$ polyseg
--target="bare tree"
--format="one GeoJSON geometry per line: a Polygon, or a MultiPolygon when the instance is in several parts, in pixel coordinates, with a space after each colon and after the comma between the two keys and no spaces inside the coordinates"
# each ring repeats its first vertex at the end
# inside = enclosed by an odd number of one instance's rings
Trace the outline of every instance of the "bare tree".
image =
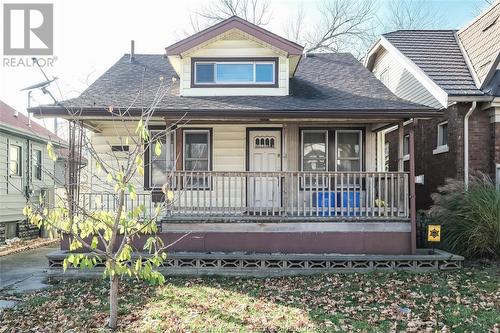
{"type": "Polygon", "coordinates": [[[427,0],[416,1],[412,0],[391,0],[388,5],[388,12],[381,21],[383,27],[385,31],[404,30],[428,29],[435,28],[442,28],[444,17],[433,8],[431,2],[427,0]]]}
{"type": "Polygon", "coordinates": [[[305,24],[305,13],[300,7],[295,16],[291,18],[285,27],[285,32],[288,37],[300,44],[304,45],[307,52],[330,52],[349,51],[360,54],[362,53],[373,29],[372,21],[375,14],[376,5],[376,1],[370,0],[322,0],[316,9],[319,20],[314,24],[305,24]]]}
{"type": "Polygon", "coordinates": [[[261,26],[267,25],[270,22],[272,15],[270,4],[270,0],[213,0],[204,7],[200,11],[196,12],[197,15],[207,21],[208,24],[213,24],[233,16],[238,16],[254,24],[261,26]]]}
{"type": "Polygon", "coordinates": [[[293,16],[286,22],[284,27],[284,31],[286,38],[297,43],[302,44],[302,40],[305,21],[306,15],[303,4],[301,4],[297,9],[293,16]]]}
{"type": "MultiPolygon", "coordinates": [[[[157,107],[172,86],[160,77],[160,83],[152,102],[142,110],[138,118],[132,118],[129,111],[132,106],[125,108],[108,107],[109,115],[121,144],[130,148],[116,155],[109,142],[109,154],[104,156],[94,144],[83,127],[81,110],[65,109],[70,118],[69,138],[70,142],[66,175],[65,194],[57,198],[56,203],[48,204],[42,200],[30,200],[25,208],[24,213],[31,223],[69,241],[69,252],[63,263],[64,270],[70,267],[89,269],[101,264],[104,268],[104,274],[109,280],[109,317],[108,326],[112,329],[117,328],[118,314],[118,288],[122,278],[128,276],[154,283],[164,283],[164,276],[157,270],[166,258],[166,252],[171,246],[188,235],[184,234],[171,244],[165,244],[159,234],[157,223],[175,202],[174,194],[171,190],[174,176],[172,170],[168,175],[162,188],[164,199],[157,203],[145,204],[145,200],[140,201],[144,171],[155,159],[160,158],[164,144],[162,140],[178,125],[184,124],[183,118],[163,131],[149,132],[148,125],[152,120],[157,107]],[[85,152],[95,163],[95,171],[91,176],[97,179],[96,184],[103,190],[85,197],[80,193],[81,183],[80,177],[82,156],[85,152]],[[137,239],[143,239],[146,244],[142,247],[135,245],[137,239]],[[126,131],[126,135],[118,135],[118,129],[126,131]],[[151,159],[145,158],[148,150],[151,159]]],[[[50,142],[47,147],[49,157],[55,161],[57,157],[53,146],[50,142]]],[[[55,179],[54,171],[47,170],[48,175],[55,179]]]]}

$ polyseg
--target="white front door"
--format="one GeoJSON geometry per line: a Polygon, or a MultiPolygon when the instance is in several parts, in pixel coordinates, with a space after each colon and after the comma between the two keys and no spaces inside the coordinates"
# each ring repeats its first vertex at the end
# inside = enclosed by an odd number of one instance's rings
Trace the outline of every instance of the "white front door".
{"type": "Polygon", "coordinates": [[[260,172],[267,172],[249,176],[249,193],[248,208],[250,213],[259,214],[265,213],[266,214],[276,212],[281,205],[281,178],[277,173],[273,174],[270,172],[276,172],[281,171],[281,132],[278,130],[251,130],[249,133],[249,171],[260,172]]]}

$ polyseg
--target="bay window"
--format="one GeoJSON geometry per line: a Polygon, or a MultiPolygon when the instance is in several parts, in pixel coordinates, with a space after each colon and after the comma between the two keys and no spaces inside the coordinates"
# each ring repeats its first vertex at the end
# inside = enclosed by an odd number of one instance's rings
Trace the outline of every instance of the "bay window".
{"type": "Polygon", "coordinates": [[[229,86],[267,86],[277,86],[277,71],[278,61],[276,58],[240,59],[219,59],[195,58],[193,61],[193,75],[192,86],[198,87],[229,86]]]}

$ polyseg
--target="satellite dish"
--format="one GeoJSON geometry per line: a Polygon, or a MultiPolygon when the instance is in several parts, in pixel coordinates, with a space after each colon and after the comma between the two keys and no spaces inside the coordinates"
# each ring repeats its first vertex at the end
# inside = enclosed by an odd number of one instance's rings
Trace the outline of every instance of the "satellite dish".
{"type": "Polygon", "coordinates": [[[51,80],[49,80],[36,84],[32,85],[22,89],[20,90],[23,91],[37,89],[41,89],[45,88],[51,84],[53,82],[59,78],[55,77],[51,80]]]}

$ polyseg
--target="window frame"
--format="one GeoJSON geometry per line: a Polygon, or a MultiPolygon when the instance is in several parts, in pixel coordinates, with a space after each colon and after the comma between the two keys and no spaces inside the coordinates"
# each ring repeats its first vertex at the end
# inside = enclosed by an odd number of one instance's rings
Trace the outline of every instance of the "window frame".
{"type": "Polygon", "coordinates": [[[409,152],[409,144],[410,146],[409,139],[409,134],[405,134],[403,137],[403,161],[409,161],[410,157],[409,152]],[[406,150],[405,148],[406,146],[406,150]]]}
{"type": "Polygon", "coordinates": [[[448,126],[450,121],[446,120],[441,122],[436,125],[436,147],[433,151],[434,155],[448,152],[449,150],[448,142],[449,132],[448,126]],[[447,125],[447,129],[446,144],[443,144],[444,139],[442,142],[441,138],[443,134],[443,130],[442,129],[443,125],[447,125]]]}
{"type": "Polygon", "coordinates": [[[326,129],[301,129],[300,132],[300,137],[301,141],[300,148],[300,163],[301,163],[300,167],[301,171],[310,172],[328,172],[329,170],[329,131],[326,129]],[[325,151],[325,170],[319,171],[305,171],[304,168],[304,133],[323,133],[326,135],[325,138],[325,144],[326,142],[325,151]]]}
{"type": "Polygon", "coordinates": [[[279,61],[278,57],[258,57],[254,58],[191,58],[191,88],[216,88],[221,87],[228,88],[232,87],[261,88],[278,87],[279,81],[279,61]],[[217,82],[217,63],[222,64],[226,64],[230,63],[235,64],[253,64],[253,82],[240,82],[230,83],[226,82],[220,83],[217,82]],[[197,63],[214,64],[214,82],[198,83],[196,76],[197,74],[196,67],[197,63]],[[260,83],[256,81],[256,64],[273,64],[273,83],[265,82],[260,83]]]}
{"type": "MultiPolygon", "coordinates": [[[[148,148],[149,149],[148,160],[148,176],[149,188],[154,189],[160,189],[162,186],[158,187],[156,183],[155,185],[152,178],[153,176],[152,167],[153,167],[152,158],[156,156],[154,153],[154,148],[155,142],[151,142],[148,148]]],[[[173,154],[174,158],[172,170],[176,170],[176,163],[177,153],[176,149],[177,139],[176,134],[177,134],[175,129],[172,129],[168,134],[172,135],[173,154]]],[[[151,132],[159,132],[166,131],[166,128],[162,128],[150,127],[149,130],[150,136],[152,137],[151,132]]],[[[167,161],[167,167],[168,165],[168,160],[167,161]]],[[[168,154],[166,158],[168,159],[168,154]]]]}
{"type": "Polygon", "coordinates": [[[22,152],[23,148],[22,145],[18,144],[9,143],[9,146],[8,155],[9,153],[8,162],[9,177],[22,177],[23,169],[22,157],[23,153],[22,152]],[[17,160],[18,161],[13,161],[12,159],[11,148],[14,147],[18,148],[18,153],[16,154],[17,160]],[[16,162],[17,166],[17,170],[16,174],[12,173],[11,164],[12,162],[16,162]]]}
{"type": "Polygon", "coordinates": [[[40,181],[42,180],[42,173],[43,153],[41,149],[34,148],[36,149],[33,149],[33,157],[32,155],[33,161],[32,160],[33,167],[33,179],[40,181]]]}
{"type": "MultiPolygon", "coordinates": [[[[213,136],[212,133],[212,129],[204,128],[184,128],[182,135],[183,136],[182,145],[183,154],[182,159],[182,170],[188,172],[196,172],[200,173],[212,171],[212,157],[213,149],[212,140],[213,136]],[[207,156],[207,170],[186,170],[186,149],[187,143],[186,139],[186,135],[191,133],[206,133],[207,137],[207,145],[208,149],[207,156]]],[[[210,190],[212,181],[210,175],[207,175],[203,181],[203,185],[199,185],[199,180],[203,178],[203,176],[197,177],[197,184],[193,184],[193,180],[191,176],[187,176],[183,182],[186,189],[206,189],[210,190]]],[[[194,160],[200,160],[198,159],[191,159],[194,160]]]]}
{"type": "Polygon", "coordinates": [[[359,160],[359,164],[360,168],[359,170],[343,171],[340,172],[362,172],[363,168],[363,152],[364,154],[363,145],[363,132],[362,130],[354,129],[336,129],[335,132],[335,150],[334,154],[335,164],[335,171],[338,172],[338,161],[343,160],[359,160]],[[338,133],[358,133],[359,142],[360,150],[359,154],[359,158],[355,158],[349,157],[350,158],[342,157],[344,158],[339,158],[338,153],[338,133]]]}

